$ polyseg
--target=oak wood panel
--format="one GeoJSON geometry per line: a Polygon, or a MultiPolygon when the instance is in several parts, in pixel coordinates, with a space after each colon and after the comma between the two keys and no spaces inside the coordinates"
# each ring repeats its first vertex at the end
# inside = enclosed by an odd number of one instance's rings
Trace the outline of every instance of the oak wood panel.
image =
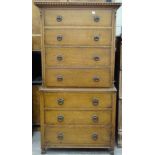
{"type": "Polygon", "coordinates": [[[112,10],[108,9],[103,10],[101,9],[56,9],[50,10],[52,9],[46,9],[45,12],[45,25],[48,26],[77,26],[75,25],[82,26],[100,26],[111,27],[112,25],[112,10]],[[94,20],[95,17],[99,17],[99,20],[97,21],[94,20]],[[57,17],[59,17],[60,15],[61,19],[57,21],[57,17]]]}
{"type": "Polygon", "coordinates": [[[106,110],[102,111],[96,110],[85,110],[81,111],[73,110],[57,110],[53,109],[55,110],[46,110],[45,113],[45,124],[57,125],[72,124],[79,124],[90,125],[101,124],[107,126],[111,126],[112,120],[111,110],[106,110]],[[59,121],[59,117],[61,118],[59,121]]]}
{"type": "Polygon", "coordinates": [[[32,51],[40,51],[41,49],[41,36],[39,35],[32,35],[32,51]]]}
{"type": "Polygon", "coordinates": [[[113,10],[112,21],[112,53],[111,51],[112,56],[111,59],[112,57],[111,61],[112,67],[111,65],[112,69],[111,68],[112,75],[112,79],[114,79],[114,75],[115,65],[115,52],[116,48],[115,45],[115,41],[116,27],[116,10],[113,10]]]}
{"type": "Polygon", "coordinates": [[[40,30],[41,26],[40,19],[40,15],[39,8],[38,7],[34,5],[34,0],[32,0],[32,51],[37,51],[41,49],[41,32],[40,30]]]}
{"type": "Polygon", "coordinates": [[[71,126],[67,125],[69,126],[46,126],[45,129],[45,142],[47,146],[51,146],[60,145],[58,146],[65,145],[71,145],[69,146],[76,145],[76,146],[80,145],[84,146],[85,145],[91,145],[95,146],[95,145],[99,146],[98,144],[103,147],[106,146],[110,146],[111,136],[111,129],[109,128],[105,128],[102,126],[71,126]],[[93,134],[97,134],[98,138],[95,140],[91,139],[93,134]],[[63,134],[63,139],[58,139],[58,135],[61,135],[59,134],[63,134]]]}
{"type": "Polygon", "coordinates": [[[44,100],[43,93],[44,92],[40,91],[40,122],[41,136],[41,149],[44,150],[45,148],[45,142],[44,139],[45,141],[44,136],[45,136],[44,133],[45,133],[44,126],[44,100]]]}
{"type": "Polygon", "coordinates": [[[41,33],[40,28],[40,15],[39,8],[38,7],[34,5],[34,0],[32,0],[32,34],[40,34],[41,33]]]}
{"type": "Polygon", "coordinates": [[[44,33],[45,37],[45,45],[55,45],[59,46],[66,45],[86,45],[96,45],[94,46],[100,45],[111,46],[112,44],[112,31],[111,29],[101,28],[96,28],[92,29],[88,27],[86,28],[49,28],[45,29],[44,33]],[[62,36],[62,40],[60,41],[57,40],[57,38],[58,36],[62,36]],[[99,37],[99,40],[97,41],[94,40],[94,37],[97,37],[95,36],[99,37]]]}
{"type": "Polygon", "coordinates": [[[40,96],[39,89],[39,85],[33,85],[32,88],[32,119],[33,125],[40,125],[40,96]]]}
{"type": "Polygon", "coordinates": [[[44,104],[45,108],[60,108],[58,109],[65,108],[76,108],[80,109],[89,108],[96,109],[111,108],[112,106],[112,97],[111,92],[107,93],[99,92],[68,92],[64,91],[66,92],[58,92],[48,93],[50,92],[44,93],[44,104]],[[62,99],[63,103],[64,104],[59,104],[59,103],[62,99]],[[94,101],[96,101],[96,104],[94,104],[94,101]],[[97,102],[98,100],[98,104],[97,102]]]}
{"type": "Polygon", "coordinates": [[[112,104],[113,102],[112,107],[112,129],[111,142],[111,146],[114,150],[115,144],[115,133],[116,129],[115,131],[116,127],[116,93],[112,93],[112,104]]]}
{"type": "Polygon", "coordinates": [[[46,69],[45,82],[45,83],[47,86],[60,87],[64,86],[67,87],[111,87],[112,85],[111,77],[111,73],[109,68],[105,68],[103,69],[46,69]],[[63,79],[62,81],[57,79],[60,77],[64,78],[63,79]],[[100,80],[99,81],[95,81],[96,78],[100,80]]]}
{"type": "Polygon", "coordinates": [[[75,48],[63,47],[57,48],[59,47],[53,47],[51,48],[46,48],[45,51],[45,60],[46,66],[53,67],[95,67],[110,66],[111,62],[111,48],[98,47],[92,48],[79,47],[75,48]]]}

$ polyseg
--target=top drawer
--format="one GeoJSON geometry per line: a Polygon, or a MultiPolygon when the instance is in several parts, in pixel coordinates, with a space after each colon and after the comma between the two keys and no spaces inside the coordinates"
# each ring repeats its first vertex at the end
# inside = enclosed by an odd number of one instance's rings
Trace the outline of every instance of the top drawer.
{"type": "Polygon", "coordinates": [[[45,26],[81,26],[100,26],[111,27],[112,25],[112,10],[104,9],[106,10],[96,9],[65,9],[61,10],[57,9],[46,9],[45,12],[45,26]]]}

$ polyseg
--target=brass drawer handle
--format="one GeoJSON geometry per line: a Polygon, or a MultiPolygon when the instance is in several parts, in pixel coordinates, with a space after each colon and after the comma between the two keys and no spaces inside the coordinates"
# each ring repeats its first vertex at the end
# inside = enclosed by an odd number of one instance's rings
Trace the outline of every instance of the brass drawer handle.
{"type": "Polygon", "coordinates": [[[95,106],[97,106],[99,104],[99,100],[95,98],[92,100],[92,104],[95,106]]]}
{"type": "Polygon", "coordinates": [[[63,59],[63,58],[60,54],[58,57],[57,55],[57,60],[60,61],[64,60],[63,59]]]}
{"type": "Polygon", "coordinates": [[[63,81],[63,76],[59,75],[57,77],[57,81],[63,81]]]}
{"type": "Polygon", "coordinates": [[[100,17],[98,16],[94,16],[94,20],[95,22],[99,22],[100,21],[100,17]]]}
{"type": "Polygon", "coordinates": [[[58,41],[62,41],[63,37],[62,35],[58,35],[57,38],[58,41]]]}
{"type": "Polygon", "coordinates": [[[92,138],[94,141],[98,139],[98,134],[94,133],[93,135],[92,133],[92,138]]]}
{"type": "Polygon", "coordinates": [[[94,56],[93,60],[94,58],[94,61],[99,61],[100,59],[100,57],[98,56],[94,56]]]}
{"type": "Polygon", "coordinates": [[[94,115],[93,117],[92,115],[92,121],[94,122],[98,122],[99,119],[98,116],[94,115]]]}
{"type": "Polygon", "coordinates": [[[63,133],[59,133],[57,136],[58,141],[59,140],[63,140],[64,136],[64,134],[63,133]]]}
{"type": "Polygon", "coordinates": [[[59,105],[63,105],[64,103],[64,99],[62,98],[58,99],[57,101],[59,105]]]}
{"type": "Polygon", "coordinates": [[[61,22],[62,20],[62,16],[57,16],[56,20],[57,18],[57,22],[61,22]]]}
{"type": "Polygon", "coordinates": [[[94,41],[99,41],[100,37],[98,36],[94,36],[94,41]]]}
{"type": "Polygon", "coordinates": [[[58,122],[63,122],[64,120],[64,116],[60,115],[57,117],[58,122]]]}
{"type": "Polygon", "coordinates": [[[99,82],[100,80],[100,78],[99,77],[95,77],[93,78],[94,82],[99,82]]]}

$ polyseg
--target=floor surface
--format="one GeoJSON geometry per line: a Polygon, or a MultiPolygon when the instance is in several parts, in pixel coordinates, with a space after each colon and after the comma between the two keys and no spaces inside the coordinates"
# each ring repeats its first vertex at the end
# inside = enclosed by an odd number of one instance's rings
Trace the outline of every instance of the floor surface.
{"type": "MultiPolygon", "coordinates": [[[[85,150],[81,149],[83,150],[79,149],[60,149],[62,150],[58,149],[50,149],[49,151],[48,149],[46,154],[49,155],[109,155],[109,153],[108,153],[103,150],[99,150],[95,149],[96,150],[92,149],[94,150],[90,149],[92,150],[88,149],[90,150],[84,149],[85,150]]],[[[34,132],[33,133],[32,148],[32,155],[41,155],[40,144],[40,132],[38,131],[34,132]]],[[[120,148],[115,147],[115,153],[113,154],[118,155],[122,155],[122,149],[120,148]]]]}

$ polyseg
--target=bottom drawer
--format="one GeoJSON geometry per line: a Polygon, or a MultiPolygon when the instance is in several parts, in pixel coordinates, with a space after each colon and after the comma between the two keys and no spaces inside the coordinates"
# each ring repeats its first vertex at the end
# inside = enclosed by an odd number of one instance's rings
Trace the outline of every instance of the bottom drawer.
{"type": "Polygon", "coordinates": [[[78,147],[79,146],[91,146],[110,147],[111,141],[111,128],[105,128],[102,126],[46,126],[44,130],[45,140],[45,142],[46,146],[51,147],[57,146],[60,147],[64,145],[65,146],[74,146],[74,145],[78,147]]]}

